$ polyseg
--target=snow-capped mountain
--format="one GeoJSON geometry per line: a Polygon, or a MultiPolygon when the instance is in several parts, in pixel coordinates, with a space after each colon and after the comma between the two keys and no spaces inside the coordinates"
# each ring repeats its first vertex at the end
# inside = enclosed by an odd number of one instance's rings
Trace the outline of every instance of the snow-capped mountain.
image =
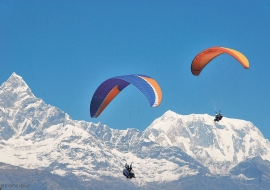
{"type": "Polygon", "coordinates": [[[65,176],[73,173],[80,179],[87,181],[109,181],[125,183],[143,187],[149,184],[158,184],[167,183],[185,178],[208,176],[215,174],[229,174],[229,170],[240,162],[252,157],[259,156],[266,160],[270,160],[270,143],[265,139],[257,128],[250,122],[234,119],[224,118],[220,123],[214,123],[213,116],[194,114],[184,116],[170,111],[158,118],[143,132],[135,129],[119,130],[114,130],[103,124],[72,120],[69,115],[57,108],[47,104],[41,99],[35,97],[28,86],[21,77],[14,73],[0,87],[0,162],[31,169],[44,169],[54,174],[65,176]],[[133,162],[133,167],[138,178],[128,182],[123,177],[122,172],[125,162],[133,162]]]}
{"type": "Polygon", "coordinates": [[[133,180],[133,182],[142,185],[148,182],[176,180],[182,176],[191,176],[201,172],[208,172],[208,169],[204,167],[194,159],[189,156],[178,147],[169,147],[165,148],[155,143],[144,137],[144,133],[135,129],[119,130],[114,130],[100,123],[96,124],[83,121],[77,121],[73,120],[65,113],[56,107],[46,104],[40,99],[35,97],[32,93],[30,89],[20,76],[13,73],[9,79],[0,86],[0,155],[1,153],[0,161],[5,163],[32,169],[45,169],[50,171],[55,174],[64,175],[72,173],[85,180],[93,179],[97,180],[115,178],[119,180],[123,180],[122,170],[124,165],[127,161],[132,162],[137,175],[143,177],[142,180],[133,180]]]}
{"type": "Polygon", "coordinates": [[[224,117],[220,122],[213,122],[214,117],[206,114],[202,114],[180,115],[171,111],[167,111],[164,115],[154,121],[145,131],[145,135],[154,142],[167,147],[175,146],[179,147],[192,157],[208,168],[209,168],[212,173],[221,174],[229,173],[229,170],[236,165],[246,159],[257,156],[261,156],[263,159],[270,160],[270,145],[269,141],[265,139],[259,130],[250,122],[237,119],[232,119],[224,117]]]}

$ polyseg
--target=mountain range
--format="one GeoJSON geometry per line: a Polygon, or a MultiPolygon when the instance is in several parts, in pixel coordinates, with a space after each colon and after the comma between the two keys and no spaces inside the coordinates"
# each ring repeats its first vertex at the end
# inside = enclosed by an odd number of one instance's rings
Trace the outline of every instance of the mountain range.
{"type": "Polygon", "coordinates": [[[202,114],[181,115],[169,110],[155,120],[143,132],[136,129],[116,130],[102,124],[75,120],[58,108],[45,103],[42,99],[35,97],[21,76],[14,73],[0,87],[0,160],[2,164],[0,168],[0,183],[5,184],[11,184],[15,181],[28,184],[30,189],[118,189],[124,186],[130,189],[267,189],[270,185],[270,143],[251,122],[238,119],[224,118],[218,123],[213,121],[213,116],[202,114]],[[122,174],[123,167],[126,162],[132,162],[137,178],[128,181],[122,174]],[[3,177],[8,173],[9,178],[3,177]],[[41,182],[45,178],[49,180],[41,182]]]}

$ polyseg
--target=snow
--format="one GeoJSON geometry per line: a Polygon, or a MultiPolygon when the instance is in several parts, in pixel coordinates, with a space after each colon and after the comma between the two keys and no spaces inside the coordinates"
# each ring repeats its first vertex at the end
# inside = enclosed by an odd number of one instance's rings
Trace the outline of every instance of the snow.
{"type": "MultiPolygon", "coordinates": [[[[48,168],[53,173],[60,175],[66,175],[72,172],[83,180],[96,179],[101,180],[103,176],[112,176],[118,178],[122,177],[121,172],[125,163],[132,163],[135,171],[140,180],[131,182],[141,185],[150,182],[158,183],[176,180],[186,176],[197,175],[204,166],[214,174],[226,174],[233,167],[245,159],[259,155],[266,160],[270,160],[270,142],[263,137],[261,133],[251,122],[237,119],[233,119],[224,117],[218,124],[213,121],[214,116],[203,114],[180,115],[170,110],[157,119],[143,132],[134,129],[120,130],[114,130],[103,124],[72,120],[68,114],[53,106],[46,104],[42,99],[36,98],[21,77],[13,73],[9,79],[0,86],[0,156],[0,161],[25,168],[38,169],[48,168]]],[[[237,176],[241,179],[245,176],[237,176]]]]}
{"type": "Polygon", "coordinates": [[[254,180],[256,178],[248,178],[244,175],[243,174],[239,174],[237,177],[240,179],[245,180],[254,180]]]}
{"type": "Polygon", "coordinates": [[[270,160],[269,153],[270,147],[269,142],[263,137],[261,133],[251,122],[237,119],[233,119],[224,117],[218,124],[213,121],[214,116],[206,114],[199,114],[181,115],[171,111],[168,111],[158,118],[146,129],[149,139],[163,146],[177,146],[183,149],[184,151],[202,164],[210,169],[212,173],[219,174],[228,173],[230,168],[236,165],[240,162],[251,156],[255,156],[260,155],[264,158],[270,160]],[[180,131],[185,132],[186,134],[178,132],[180,131]]]}

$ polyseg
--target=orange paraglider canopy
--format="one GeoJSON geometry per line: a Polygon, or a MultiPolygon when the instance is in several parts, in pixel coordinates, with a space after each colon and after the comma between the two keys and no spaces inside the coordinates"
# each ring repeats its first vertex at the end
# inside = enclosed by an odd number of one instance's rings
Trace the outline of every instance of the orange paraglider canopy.
{"type": "Polygon", "coordinates": [[[207,49],[206,49],[199,53],[193,60],[191,66],[191,71],[193,75],[198,76],[205,66],[212,60],[218,56],[224,53],[226,53],[230,55],[239,61],[242,66],[247,69],[249,68],[249,62],[247,58],[240,52],[229,48],[221,47],[212,47],[207,49]]]}

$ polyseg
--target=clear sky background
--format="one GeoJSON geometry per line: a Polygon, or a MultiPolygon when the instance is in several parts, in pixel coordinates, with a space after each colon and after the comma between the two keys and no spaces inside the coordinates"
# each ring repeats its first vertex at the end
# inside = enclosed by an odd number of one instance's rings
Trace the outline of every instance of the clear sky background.
{"type": "Polygon", "coordinates": [[[41,98],[47,103],[57,107],[70,115],[72,119],[105,124],[112,128],[118,129],[135,128],[143,131],[155,119],[159,117],[168,110],[184,115],[193,113],[214,115],[216,110],[221,110],[225,117],[242,119],[253,122],[262,132],[266,138],[270,140],[270,74],[270,1],[254,1],[250,0],[242,1],[231,0],[217,1],[210,0],[168,1],[148,1],[136,0],[119,1],[115,0],[77,1],[62,0],[26,1],[0,0],[0,83],[6,81],[13,72],[21,76],[29,86],[36,97],[41,98]],[[151,76],[159,83],[163,93],[163,99],[161,105],[156,108],[151,108],[142,93],[133,86],[129,86],[121,92],[98,118],[90,118],[89,108],[91,99],[96,89],[102,82],[111,77],[128,74],[142,74],[151,76]],[[193,76],[190,71],[190,65],[195,55],[204,49],[213,46],[223,46],[241,51],[249,60],[251,69],[244,69],[235,59],[228,55],[220,55],[205,68],[199,77],[193,76]]]}

